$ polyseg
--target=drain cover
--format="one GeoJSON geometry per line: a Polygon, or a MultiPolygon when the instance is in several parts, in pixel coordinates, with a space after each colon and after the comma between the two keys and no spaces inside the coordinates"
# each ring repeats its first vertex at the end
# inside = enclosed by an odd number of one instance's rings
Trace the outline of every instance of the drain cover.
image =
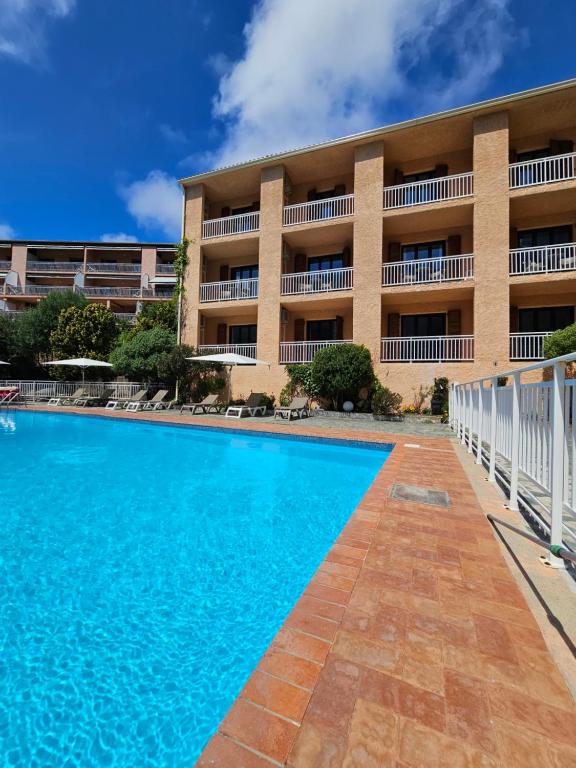
{"type": "Polygon", "coordinates": [[[395,483],[392,487],[390,493],[390,497],[395,499],[423,504],[445,507],[450,507],[450,498],[447,492],[410,485],[400,484],[395,483]]]}

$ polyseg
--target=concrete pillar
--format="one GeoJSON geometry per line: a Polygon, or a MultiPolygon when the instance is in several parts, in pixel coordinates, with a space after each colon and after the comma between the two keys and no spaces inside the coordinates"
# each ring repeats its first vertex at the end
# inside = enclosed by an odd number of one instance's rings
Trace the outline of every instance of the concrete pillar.
{"type": "Polygon", "coordinates": [[[142,248],[141,253],[141,287],[144,287],[144,276],[147,275],[150,281],[154,280],[156,272],[156,248],[142,248]]]}
{"type": "Polygon", "coordinates": [[[200,284],[202,280],[202,257],[201,240],[205,201],[205,190],[203,184],[199,184],[185,188],[184,236],[189,240],[188,254],[189,262],[185,277],[184,286],[185,290],[183,298],[182,315],[182,342],[196,347],[200,342],[200,310],[199,298],[200,294],[200,284]]]}
{"type": "Polygon", "coordinates": [[[353,341],[358,344],[363,344],[370,350],[375,366],[380,359],[381,317],[381,287],[383,232],[382,214],[383,203],[384,163],[384,146],[382,142],[376,142],[355,148],[354,196],[355,214],[353,249],[354,283],[353,318],[353,341]]]}
{"type": "Polygon", "coordinates": [[[474,312],[475,366],[478,373],[487,374],[507,366],[509,359],[509,184],[508,176],[509,146],[508,112],[500,112],[479,117],[474,120],[474,151],[473,162],[475,198],[473,224],[475,286],[474,295],[474,312]]]}
{"type": "Polygon", "coordinates": [[[259,276],[258,326],[257,337],[257,357],[276,365],[279,358],[280,328],[280,299],[282,256],[282,218],[283,212],[285,171],[283,165],[263,169],[261,177],[260,210],[259,276]]]}
{"type": "Polygon", "coordinates": [[[18,245],[14,244],[12,247],[12,252],[11,269],[17,273],[19,281],[18,283],[20,287],[24,287],[26,284],[27,245],[18,245]]]}

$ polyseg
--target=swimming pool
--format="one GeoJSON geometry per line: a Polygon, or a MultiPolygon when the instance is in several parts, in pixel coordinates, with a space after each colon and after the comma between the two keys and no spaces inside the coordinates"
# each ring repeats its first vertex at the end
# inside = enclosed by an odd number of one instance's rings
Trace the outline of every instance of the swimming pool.
{"type": "Polygon", "coordinates": [[[102,766],[175,767],[192,765],[388,455],[391,448],[309,441],[225,430],[206,430],[65,414],[0,411],[0,637],[0,737],[3,765],[49,768],[102,766]]]}

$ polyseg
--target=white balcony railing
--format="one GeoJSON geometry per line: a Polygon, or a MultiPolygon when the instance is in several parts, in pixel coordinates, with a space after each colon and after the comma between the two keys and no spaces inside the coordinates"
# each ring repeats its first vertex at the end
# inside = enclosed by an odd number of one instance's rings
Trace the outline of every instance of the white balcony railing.
{"type": "Polygon", "coordinates": [[[350,340],[324,340],[320,341],[282,342],[280,343],[280,364],[301,363],[311,362],[318,351],[327,347],[339,344],[348,344],[353,342],[350,340]]]}
{"type": "Polygon", "coordinates": [[[256,343],[252,344],[231,344],[199,345],[198,350],[200,354],[217,354],[232,353],[252,358],[256,358],[256,343]]]}
{"type": "Polygon", "coordinates": [[[473,172],[465,173],[388,187],[384,188],[384,209],[391,209],[425,204],[471,196],[473,192],[473,172]]]}
{"type": "Polygon", "coordinates": [[[141,273],[141,264],[124,263],[120,262],[110,263],[99,263],[88,263],[86,266],[87,273],[141,273]]]}
{"type": "Polygon", "coordinates": [[[258,230],[260,216],[259,212],[251,212],[249,213],[241,214],[209,220],[203,222],[203,226],[202,237],[205,239],[245,233],[258,230]]]}
{"type": "Polygon", "coordinates": [[[290,205],[284,207],[284,216],[283,220],[284,226],[289,226],[306,223],[327,220],[352,215],[354,212],[354,194],[349,194],[342,196],[304,203],[290,205]]]}
{"type": "Polygon", "coordinates": [[[48,295],[49,293],[67,291],[73,291],[74,287],[72,284],[64,286],[58,285],[33,285],[29,284],[22,288],[11,286],[7,286],[9,293],[25,295],[40,296],[48,295]]]}
{"type": "Polygon", "coordinates": [[[1,262],[0,260],[0,271],[10,271],[11,269],[11,261],[6,261],[2,260],[1,262]]]}
{"type": "Polygon", "coordinates": [[[88,297],[126,297],[130,298],[151,297],[153,294],[150,289],[143,289],[139,287],[84,287],[78,290],[88,297]]]}
{"type": "Polygon", "coordinates": [[[245,300],[257,298],[258,294],[258,278],[252,278],[248,279],[204,283],[200,285],[200,302],[211,302],[241,300],[245,300]]]}
{"type": "Polygon", "coordinates": [[[130,323],[134,323],[137,317],[137,313],[127,313],[115,312],[114,314],[117,319],[130,323]]]}
{"type": "Polygon", "coordinates": [[[548,332],[530,333],[510,333],[510,360],[540,360],[544,359],[543,348],[544,339],[551,335],[552,331],[548,332]]]}
{"type": "Polygon", "coordinates": [[[466,280],[473,278],[473,254],[408,261],[390,262],[383,265],[382,282],[383,286],[393,286],[466,280]]]}
{"type": "Polygon", "coordinates": [[[529,161],[516,163],[509,165],[509,183],[511,189],[551,183],[564,180],[576,179],[576,152],[529,161]]]}
{"type": "Polygon", "coordinates": [[[175,269],[174,264],[156,263],[156,274],[175,274],[175,269]]]}
{"type": "Polygon", "coordinates": [[[437,362],[472,361],[474,357],[474,337],[470,335],[449,336],[390,337],[382,339],[382,362],[437,362]]]}
{"type": "Polygon", "coordinates": [[[510,251],[510,276],[518,275],[555,272],[567,271],[576,269],[576,243],[571,243],[533,248],[514,249],[510,251]]]}
{"type": "Polygon", "coordinates": [[[351,267],[333,269],[308,272],[286,274],[282,275],[282,280],[281,291],[283,295],[318,293],[335,291],[348,290],[353,287],[353,268],[351,267]]]}
{"type": "Polygon", "coordinates": [[[26,270],[29,272],[60,272],[75,273],[81,271],[83,268],[83,262],[59,262],[37,261],[28,261],[26,265],[26,270]]]}

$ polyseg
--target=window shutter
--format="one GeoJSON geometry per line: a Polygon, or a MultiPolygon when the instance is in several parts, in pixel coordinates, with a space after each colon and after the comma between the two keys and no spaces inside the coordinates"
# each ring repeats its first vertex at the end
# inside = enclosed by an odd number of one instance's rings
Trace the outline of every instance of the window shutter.
{"type": "Polygon", "coordinates": [[[222,281],[228,281],[229,279],[229,266],[226,264],[222,264],[221,266],[220,264],[219,275],[219,280],[222,281]]]}
{"type": "Polygon", "coordinates": [[[448,335],[461,335],[461,309],[452,309],[447,312],[447,331],[448,335]]]}
{"type": "Polygon", "coordinates": [[[512,227],[510,227],[510,249],[514,249],[518,248],[518,232],[516,228],[512,227]]]}
{"type": "Polygon", "coordinates": [[[447,239],[447,256],[452,256],[461,255],[462,252],[461,247],[461,235],[450,235],[447,239]]]}
{"type": "Polygon", "coordinates": [[[351,250],[349,246],[345,246],[342,251],[342,257],[343,265],[346,269],[346,267],[350,267],[351,263],[351,250]]]}
{"type": "Polygon", "coordinates": [[[229,206],[223,206],[221,210],[221,217],[227,217],[231,215],[231,210],[229,206]]]}
{"type": "Polygon", "coordinates": [[[260,201],[254,201],[252,204],[252,209],[255,213],[256,212],[260,211],[260,201]]]}
{"type": "Polygon", "coordinates": [[[388,326],[388,337],[399,337],[400,333],[400,317],[399,313],[388,313],[388,320],[387,318],[388,326]]]}
{"type": "Polygon", "coordinates": [[[343,340],[343,317],[339,316],[336,316],[335,321],[335,340],[343,340]]]}
{"type": "Polygon", "coordinates": [[[307,271],[307,258],[306,254],[302,253],[296,253],[294,259],[294,270],[296,273],[305,272],[307,271]]]}
{"type": "Polygon", "coordinates": [[[517,333],[519,326],[519,311],[517,306],[511,305],[510,308],[510,333],[517,333]]]}
{"type": "Polygon", "coordinates": [[[217,325],[217,344],[222,345],[227,344],[227,326],[224,322],[217,325]]]}
{"type": "Polygon", "coordinates": [[[334,196],[337,197],[342,196],[346,194],[346,188],[344,184],[336,184],[334,188],[334,196]]]}
{"type": "Polygon", "coordinates": [[[437,164],[435,167],[435,175],[437,178],[442,177],[444,177],[448,175],[448,165],[444,164],[437,164]]]}
{"type": "Polygon", "coordinates": [[[299,318],[294,321],[294,340],[298,342],[305,340],[305,319],[299,318]]]}
{"type": "Polygon", "coordinates": [[[517,151],[514,149],[510,149],[509,152],[509,162],[510,164],[518,162],[517,161],[517,151]]]}
{"type": "Polygon", "coordinates": [[[396,262],[401,260],[401,244],[398,242],[388,242],[388,260],[391,262],[396,262]]]}
{"type": "Polygon", "coordinates": [[[403,172],[399,169],[395,168],[397,169],[394,169],[394,177],[393,181],[394,185],[399,185],[404,183],[404,176],[403,172]]]}
{"type": "Polygon", "coordinates": [[[310,202],[315,201],[316,199],[317,192],[316,188],[315,188],[308,190],[307,197],[307,201],[310,202]]]}

